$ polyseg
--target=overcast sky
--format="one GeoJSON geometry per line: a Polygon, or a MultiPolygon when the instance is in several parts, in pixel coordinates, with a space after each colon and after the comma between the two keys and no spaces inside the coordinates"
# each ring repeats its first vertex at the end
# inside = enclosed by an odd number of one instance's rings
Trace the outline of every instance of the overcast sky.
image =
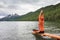
{"type": "Polygon", "coordinates": [[[18,13],[16,14],[22,15],[27,13],[31,11],[34,11],[40,8],[48,5],[52,5],[55,4],[60,3],[60,0],[0,0],[0,14],[1,18],[3,16],[9,15],[7,14],[13,14],[18,13]]]}

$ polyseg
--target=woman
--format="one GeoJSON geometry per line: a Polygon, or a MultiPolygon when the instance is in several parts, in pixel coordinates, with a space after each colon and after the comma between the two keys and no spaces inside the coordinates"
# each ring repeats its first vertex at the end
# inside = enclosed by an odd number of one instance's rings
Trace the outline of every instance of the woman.
{"type": "Polygon", "coordinates": [[[39,33],[44,33],[44,14],[42,9],[40,13],[38,20],[39,20],[38,28],[39,26],[39,33]]]}
{"type": "Polygon", "coordinates": [[[39,20],[38,23],[39,23],[38,26],[39,30],[33,29],[33,34],[42,33],[44,33],[44,15],[43,10],[41,10],[38,20],[39,20]]]}

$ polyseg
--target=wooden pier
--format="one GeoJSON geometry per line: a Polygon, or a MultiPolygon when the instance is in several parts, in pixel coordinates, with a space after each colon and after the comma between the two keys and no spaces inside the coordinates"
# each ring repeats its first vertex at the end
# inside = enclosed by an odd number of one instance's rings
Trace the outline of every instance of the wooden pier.
{"type": "Polygon", "coordinates": [[[42,37],[45,36],[58,40],[60,40],[60,36],[56,35],[56,34],[44,33],[39,33],[35,31],[33,31],[32,34],[42,36],[42,37]]]}

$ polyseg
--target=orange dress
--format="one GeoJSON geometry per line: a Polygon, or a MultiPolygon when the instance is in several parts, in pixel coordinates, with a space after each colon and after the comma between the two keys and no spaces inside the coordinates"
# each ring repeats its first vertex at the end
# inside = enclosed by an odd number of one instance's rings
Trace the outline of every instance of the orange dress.
{"type": "Polygon", "coordinates": [[[39,16],[39,21],[38,28],[39,26],[39,31],[42,32],[44,31],[44,14],[40,15],[39,16]]]}

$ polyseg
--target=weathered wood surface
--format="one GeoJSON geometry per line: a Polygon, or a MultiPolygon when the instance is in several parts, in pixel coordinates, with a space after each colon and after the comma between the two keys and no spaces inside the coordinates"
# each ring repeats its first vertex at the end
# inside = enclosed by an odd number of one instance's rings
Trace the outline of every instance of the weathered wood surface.
{"type": "Polygon", "coordinates": [[[41,33],[41,34],[36,32],[32,32],[32,34],[33,34],[41,36],[47,36],[53,38],[57,40],[60,40],[60,36],[59,36],[55,34],[45,33],[41,33]]]}

